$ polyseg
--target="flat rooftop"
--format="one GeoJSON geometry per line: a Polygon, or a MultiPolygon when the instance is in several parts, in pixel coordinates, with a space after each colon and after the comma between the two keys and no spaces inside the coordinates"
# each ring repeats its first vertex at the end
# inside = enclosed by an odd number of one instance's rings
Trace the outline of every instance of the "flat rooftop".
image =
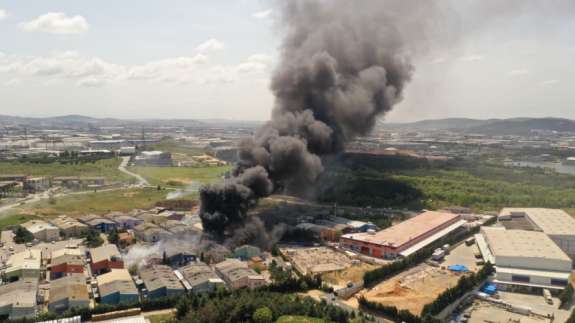
{"type": "Polygon", "coordinates": [[[366,233],[347,234],[342,237],[345,238],[367,242],[392,247],[399,247],[412,240],[417,238],[434,229],[459,218],[458,214],[431,211],[428,211],[423,213],[384,230],[378,232],[374,234],[366,233]]]}
{"type": "Polygon", "coordinates": [[[504,228],[490,227],[486,227],[481,230],[485,237],[491,251],[495,257],[519,257],[547,259],[560,260],[571,262],[571,260],[544,232],[517,230],[505,230],[504,228]]]}
{"type": "Polygon", "coordinates": [[[564,211],[559,209],[535,208],[505,208],[500,212],[499,216],[510,216],[523,214],[528,217],[531,222],[542,231],[549,235],[575,235],[575,219],[570,215],[564,211]]]}

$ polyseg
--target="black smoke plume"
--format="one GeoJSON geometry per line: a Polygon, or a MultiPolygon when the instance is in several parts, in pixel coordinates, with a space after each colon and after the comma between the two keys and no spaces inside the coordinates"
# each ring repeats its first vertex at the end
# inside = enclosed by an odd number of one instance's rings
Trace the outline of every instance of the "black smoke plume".
{"type": "MultiPolygon", "coordinates": [[[[285,33],[279,62],[272,79],[271,89],[275,96],[275,106],[270,120],[252,138],[241,143],[239,155],[240,161],[234,177],[222,185],[208,186],[201,189],[201,216],[205,231],[222,234],[226,228],[244,223],[249,209],[255,205],[258,199],[278,190],[300,195],[313,185],[323,169],[321,157],[339,153],[344,149],[346,143],[358,136],[368,134],[375,124],[377,117],[391,110],[394,105],[401,101],[404,88],[411,76],[412,70],[402,36],[407,30],[400,31],[401,16],[412,12],[406,6],[383,0],[285,0],[279,7],[282,15],[280,23],[285,33]]],[[[419,10],[429,5],[408,1],[419,10]]]]}

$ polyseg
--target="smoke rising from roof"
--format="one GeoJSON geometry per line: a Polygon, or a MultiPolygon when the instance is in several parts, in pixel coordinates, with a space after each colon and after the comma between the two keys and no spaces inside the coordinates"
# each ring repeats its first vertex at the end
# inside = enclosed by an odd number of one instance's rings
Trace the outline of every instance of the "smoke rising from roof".
{"type": "Polygon", "coordinates": [[[201,217],[206,231],[222,233],[225,227],[243,222],[247,216],[247,211],[261,198],[275,191],[284,191],[294,194],[301,194],[313,184],[323,170],[322,156],[336,154],[343,150],[347,142],[371,131],[378,117],[389,111],[400,101],[413,72],[405,39],[419,34],[421,20],[413,12],[429,15],[433,5],[418,1],[400,1],[365,0],[359,1],[337,0],[291,0],[280,3],[281,20],[280,24],[285,34],[278,66],[273,75],[271,89],[276,97],[271,119],[252,138],[241,143],[239,155],[240,160],[235,177],[223,185],[207,186],[201,190],[201,217]]]}

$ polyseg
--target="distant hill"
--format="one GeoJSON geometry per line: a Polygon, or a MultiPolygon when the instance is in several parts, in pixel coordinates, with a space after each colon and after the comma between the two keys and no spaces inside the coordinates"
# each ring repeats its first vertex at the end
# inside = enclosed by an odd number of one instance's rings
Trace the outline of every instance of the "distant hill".
{"type": "Polygon", "coordinates": [[[556,118],[523,118],[501,119],[491,119],[485,120],[461,118],[450,118],[448,119],[426,120],[411,123],[397,124],[383,124],[383,128],[425,130],[449,130],[459,132],[484,134],[505,135],[524,135],[536,131],[575,132],[575,120],[556,118]]]}

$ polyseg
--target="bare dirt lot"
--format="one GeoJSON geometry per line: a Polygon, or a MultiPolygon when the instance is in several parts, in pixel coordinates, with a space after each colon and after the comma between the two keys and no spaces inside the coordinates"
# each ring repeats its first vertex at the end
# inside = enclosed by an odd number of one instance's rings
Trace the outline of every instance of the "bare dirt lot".
{"type": "Polygon", "coordinates": [[[457,274],[444,269],[433,267],[426,264],[422,264],[381,283],[363,294],[369,301],[376,302],[397,307],[399,309],[406,309],[414,314],[419,315],[425,305],[435,300],[438,295],[448,288],[455,286],[462,274],[457,274]]]}
{"type": "MultiPolygon", "coordinates": [[[[468,321],[470,323],[499,322],[510,322],[533,323],[547,323],[552,321],[550,319],[534,316],[530,316],[514,313],[511,312],[505,309],[486,302],[475,301],[471,308],[471,316],[468,321]]],[[[559,320],[556,322],[564,322],[559,320]]]]}
{"type": "Polygon", "coordinates": [[[342,271],[329,273],[323,275],[323,280],[333,285],[344,287],[348,282],[358,283],[363,280],[363,276],[365,272],[373,270],[381,266],[362,263],[363,264],[353,266],[342,271]]]}
{"type": "Polygon", "coordinates": [[[479,271],[479,266],[476,265],[476,259],[474,254],[478,249],[477,245],[475,244],[468,246],[463,243],[458,246],[452,249],[441,264],[441,266],[447,267],[453,265],[464,265],[472,271],[475,272],[479,271]]]}

